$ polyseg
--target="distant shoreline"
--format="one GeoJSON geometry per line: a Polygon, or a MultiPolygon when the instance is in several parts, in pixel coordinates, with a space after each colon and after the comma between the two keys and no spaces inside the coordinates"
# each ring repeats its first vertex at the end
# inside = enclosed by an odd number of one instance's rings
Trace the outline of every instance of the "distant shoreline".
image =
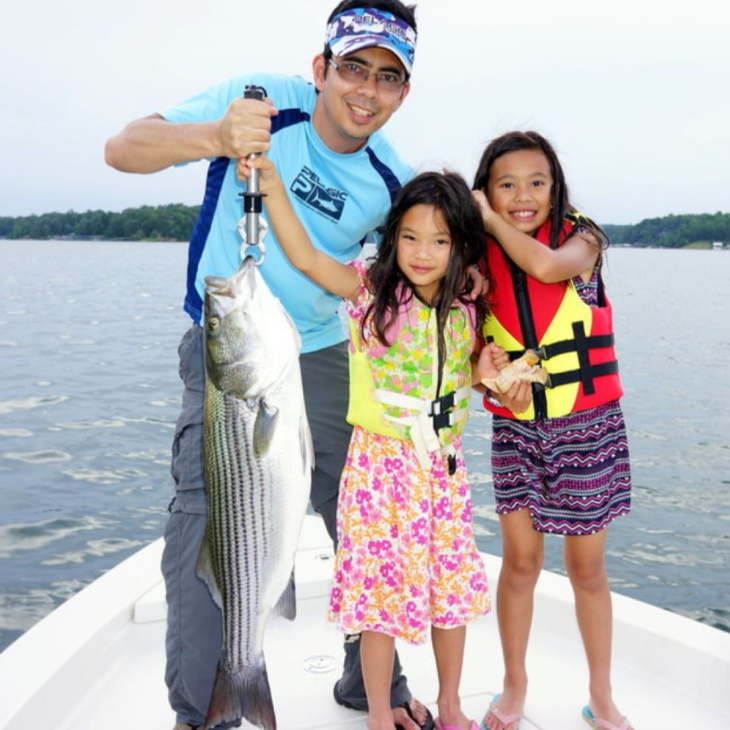
{"type": "MultiPolygon", "coordinates": [[[[56,213],[18,217],[0,217],[0,239],[19,240],[185,242],[189,240],[201,207],[178,204],[164,206],[131,208],[118,213],[99,211],[56,213]]],[[[624,225],[606,224],[602,226],[613,246],[638,248],[705,249],[730,249],[730,213],[717,212],[712,214],[669,215],[660,218],[646,219],[636,224],[624,225]]]]}

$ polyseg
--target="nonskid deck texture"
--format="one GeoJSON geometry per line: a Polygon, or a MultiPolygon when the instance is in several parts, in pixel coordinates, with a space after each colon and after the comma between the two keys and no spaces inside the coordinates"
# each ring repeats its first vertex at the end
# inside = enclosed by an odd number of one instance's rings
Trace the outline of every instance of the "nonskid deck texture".
{"type": "MultiPolygon", "coordinates": [[[[62,606],[0,654],[0,730],[171,730],[175,720],[167,704],[164,680],[164,641],[166,606],[158,565],[162,547],[160,540],[137,553],[62,606]]],[[[625,597],[614,595],[614,693],[638,730],[730,727],[730,635],[625,597]]],[[[265,650],[279,730],[365,730],[365,715],[339,707],[334,701],[331,688],[339,675],[343,655],[341,634],[325,619],[332,565],[331,546],[319,518],[307,517],[296,565],[298,614],[294,623],[277,617],[268,624],[265,650]]],[[[587,697],[587,671],[575,621],[570,588],[567,579],[544,572],[539,582],[529,654],[530,692],[521,730],[576,730],[588,728],[579,713],[587,697]]],[[[495,614],[469,625],[462,685],[463,706],[467,714],[480,721],[493,695],[501,690],[502,664],[495,614]]],[[[435,712],[436,674],[430,645],[414,647],[399,641],[398,648],[412,691],[435,712]]],[[[484,554],[491,585],[496,588],[500,559],[484,554]]]]}

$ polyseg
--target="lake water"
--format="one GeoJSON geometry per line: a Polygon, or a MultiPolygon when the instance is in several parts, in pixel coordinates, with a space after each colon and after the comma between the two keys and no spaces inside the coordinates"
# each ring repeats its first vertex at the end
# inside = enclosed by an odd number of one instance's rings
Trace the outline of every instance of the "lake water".
{"type": "MultiPolygon", "coordinates": [[[[186,262],[185,244],[0,241],[0,650],[63,601],[131,553],[161,535],[173,489],[169,471],[169,449],[180,401],[176,346],[189,321],[181,308],[186,262]]],[[[616,591],[730,631],[730,381],[724,368],[730,360],[730,253],[726,252],[610,249],[606,276],[614,308],[634,478],[633,513],[611,524],[608,543],[609,576],[616,591]]],[[[500,554],[500,543],[489,474],[490,420],[475,401],[466,439],[480,548],[500,554]]],[[[546,567],[561,571],[561,538],[547,538],[546,567]]]]}

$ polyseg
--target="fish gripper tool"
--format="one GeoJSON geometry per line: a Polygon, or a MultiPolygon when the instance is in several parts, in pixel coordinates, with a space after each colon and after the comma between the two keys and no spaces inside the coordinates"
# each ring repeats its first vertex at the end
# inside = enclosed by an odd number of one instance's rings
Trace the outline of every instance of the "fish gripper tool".
{"type": "MultiPolygon", "coordinates": [[[[237,227],[243,242],[241,249],[241,257],[242,261],[249,257],[254,258],[256,265],[261,265],[265,257],[265,248],[263,240],[268,230],[268,226],[262,215],[264,194],[260,192],[259,170],[252,170],[248,180],[246,192],[241,193],[244,215],[239,221],[237,227]]],[[[254,99],[263,101],[267,94],[266,90],[263,86],[246,85],[243,96],[247,99],[254,99]]],[[[258,156],[257,152],[249,156],[249,158],[258,156]]]]}

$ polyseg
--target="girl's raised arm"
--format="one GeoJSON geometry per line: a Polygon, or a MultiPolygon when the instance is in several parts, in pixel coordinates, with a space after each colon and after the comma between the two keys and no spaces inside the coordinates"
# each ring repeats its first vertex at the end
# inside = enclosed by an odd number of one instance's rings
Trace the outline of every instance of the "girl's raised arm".
{"type": "Polygon", "coordinates": [[[572,234],[558,249],[551,249],[513,226],[492,210],[485,194],[481,191],[474,191],[473,194],[481,212],[487,232],[493,236],[516,265],[531,277],[545,283],[554,283],[566,280],[579,275],[589,278],[600,254],[600,245],[596,238],[587,230],[572,234]]]}
{"type": "Polygon", "coordinates": [[[292,208],[281,180],[271,160],[264,156],[238,160],[238,176],[245,179],[251,169],[258,169],[260,173],[260,189],[266,196],[264,200],[270,222],[282,249],[292,265],[321,287],[338,296],[355,301],[360,289],[360,277],[353,267],[340,262],[313,246],[304,228],[292,208]]]}

